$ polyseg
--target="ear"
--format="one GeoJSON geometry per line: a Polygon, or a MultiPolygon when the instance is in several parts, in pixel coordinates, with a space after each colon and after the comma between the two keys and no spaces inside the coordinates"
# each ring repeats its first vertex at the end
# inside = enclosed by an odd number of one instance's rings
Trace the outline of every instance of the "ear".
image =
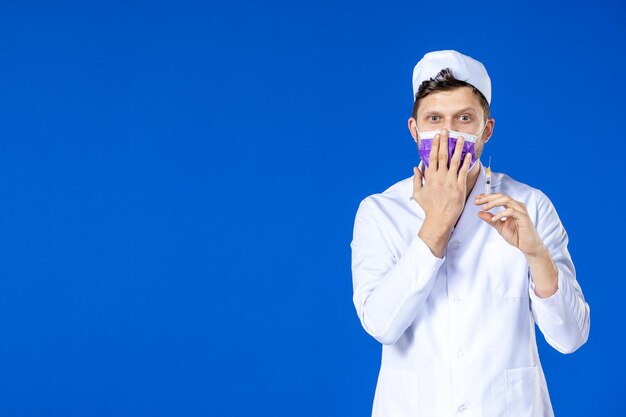
{"type": "Polygon", "coordinates": [[[408,119],[408,127],[411,134],[416,144],[417,142],[418,144],[418,137],[416,121],[413,117],[412,117],[408,119]]]}
{"type": "Polygon", "coordinates": [[[484,139],[485,137],[484,143],[488,142],[492,135],[494,130],[495,120],[496,119],[492,118],[487,121],[487,122],[484,133],[484,139]]]}

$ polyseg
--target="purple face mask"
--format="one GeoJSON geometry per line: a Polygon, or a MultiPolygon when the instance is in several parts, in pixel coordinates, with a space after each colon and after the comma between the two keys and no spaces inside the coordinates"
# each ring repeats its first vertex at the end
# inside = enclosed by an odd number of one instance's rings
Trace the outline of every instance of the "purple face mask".
{"type": "MultiPolygon", "coordinates": [[[[467,153],[471,154],[470,170],[476,162],[475,143],[478,137],[482,134],[482,129],[478,136],[472,135],[467,133],[455,131],[448,131],[448,166],[449,166],[458,139],[461,135],[464,139],[461,157],[461,164],[462,164],[467,153]]],[[[420,156],[426,167],[429,167],[429,159],[432,146],[432,142],[436,134],[440,134],[440,131],[429,131],[427,132],[419,132],[419,144],[418,151],[420,156]]]]}

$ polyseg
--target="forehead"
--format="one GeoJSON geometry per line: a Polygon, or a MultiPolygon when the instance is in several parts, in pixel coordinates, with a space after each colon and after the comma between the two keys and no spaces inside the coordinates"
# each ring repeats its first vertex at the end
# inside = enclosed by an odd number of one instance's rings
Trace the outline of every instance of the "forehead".
{"type": "Polygon", "coordinates": [[[453,90],[432,92],[425,97],[421,99],[419,104],[418,113],[435,112],[445,114],[453,114],[459,111],[469,109],[474,110],[477,114],[482,114],[482,108],[479,97],[473,91],[470,87],[461,87],[453,90]]]}

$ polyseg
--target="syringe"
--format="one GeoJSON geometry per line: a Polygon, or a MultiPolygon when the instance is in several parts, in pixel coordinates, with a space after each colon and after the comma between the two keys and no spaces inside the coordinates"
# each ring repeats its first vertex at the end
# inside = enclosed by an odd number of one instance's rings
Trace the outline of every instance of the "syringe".
{"type": "Polygon", "coordinates": [[[491,171],[490,167],[491,157],[489,157],[489,163],[487,169],[485,185],[485,190],[484,194],[488,196],[491,192],[491,171]]]}

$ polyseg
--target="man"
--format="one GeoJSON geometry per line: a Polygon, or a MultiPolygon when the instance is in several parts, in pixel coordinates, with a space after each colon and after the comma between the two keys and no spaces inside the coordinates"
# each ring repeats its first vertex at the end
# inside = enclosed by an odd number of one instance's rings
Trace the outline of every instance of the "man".
{"type": "Polygon", "coordinates": [[[491,83],[483,64],[454,50],[427,53],[416,65],[413,76],[414,108],[408,126],[423,159],[413,176],[363,200],[357,212],[351,246],[355,307],[364,329],[383,344],[382,359],[373,406],[373,416],[389,417],[500,416],[554,416],[538,354],[535,336],[535,322],[551,346],[563,353],[571,353],[587,341],[589,330],[589,307],[576,280],[574,267],[567,249],[567,235],[550,200],[540,191],[502,174],[487,172],[479,160],[484,146],[493,134],[494,120],[490,117],[491,83]]]}

